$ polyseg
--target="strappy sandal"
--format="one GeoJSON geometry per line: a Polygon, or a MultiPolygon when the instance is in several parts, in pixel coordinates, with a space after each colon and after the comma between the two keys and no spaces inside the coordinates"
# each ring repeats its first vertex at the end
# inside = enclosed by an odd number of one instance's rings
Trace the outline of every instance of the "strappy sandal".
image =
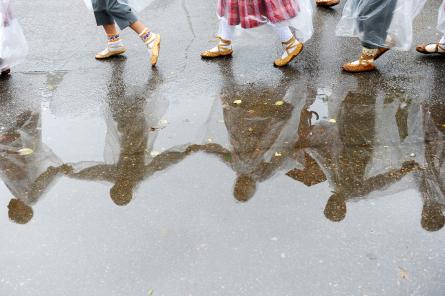
{"type": "Polygon", "coordinates": [[[439,43],[432,43],[430,44],[420,44],[416,46],[416,51],[423,54],[436,54],[445,55],[445,48],[439,43]],[[432,52],[427,50],[426,47],[430,45],[435,45],[435,51],[432,52]],[[440,49],[441,51],[438,50],[440,49]]]}
{"type": "Polygon", "coordinates": [[[204,51],[200,54],[203,59],[210,59],[224,57],[231,57],[233,53],[233,51],[231,47],[231,41],[222,39],[221,37],[217,36],[217,40],[218,42],[217,46],[213,49],[204,51]]]}
{"type": "Polygon", "coordinates": [[[317,6],[324,7],[331,7],[339,4],[340,2],[340,0],[330,0],[326,1],[318,0],[316,2],[317,6]]]}

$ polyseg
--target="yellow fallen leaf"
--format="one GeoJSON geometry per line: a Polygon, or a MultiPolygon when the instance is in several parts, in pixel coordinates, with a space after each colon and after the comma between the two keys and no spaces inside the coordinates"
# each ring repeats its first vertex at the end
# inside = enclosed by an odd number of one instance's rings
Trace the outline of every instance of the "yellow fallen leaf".
{"type": "Polygon", "coordinates": [[[403,280],[407,280],[409,279],[409,275],[407,271],[399,267],[400,271],[400,276],[403,280]]]}
{"type": "Polygon", "coordinates": [[[251,132],[253,131],[253,128],[249,128],[248,131],[251,132]]]}
{"type": "Polygon", "coordinates": [[[208,141],[210,143],[214,142],[213,141],[213,139],[209,138],[208,141]]]}
{"type": "Polygon", "coordinates": [[[281,101],[276,101],[275,104],[276,106],[280,106],[284,104],[284,102],[280,100],[281,101]]]}
{"type": "Polygon", "coordinates": [[[239,105],[242,103],[242,100],[236,100],[232,103],[239,105]]]}
{"type": "Polygon", "coordinates": [[[275,156],[277,157],[281,157],[282,155],[283,154],[279,152],[275,152],[275,156]]]}
{"type": "Polygon", "coordinates": [[[24,156],[31,155],[34,151],[32,149],[28,148],[23,148],[19,150],[18,151],[19,155],[24,156]]]}
{"type": "Polygon", "coordinates": [[[336,123],[337,122],[336,119],[329,119],[329,122],[332,123],[336,123]]]}

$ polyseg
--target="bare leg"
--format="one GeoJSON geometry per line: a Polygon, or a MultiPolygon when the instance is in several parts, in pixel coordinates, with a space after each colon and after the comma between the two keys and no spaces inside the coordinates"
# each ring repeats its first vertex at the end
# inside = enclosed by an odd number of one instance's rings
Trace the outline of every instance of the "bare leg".
{"type": "Polygon", "coordinates": [[[143,33],[143,32],[147,30],[150,31],[148,27],[146,27],[141,21],[137,21],[129,26],[139,35],[143,33]]]}
{"type": "Polygon", "coordinates": [[[108,36],[113,36],[118,34],[117,28],[116,27],[114,23],[112,24],[103,25],[103,27],[105,31],[108,36]]]}

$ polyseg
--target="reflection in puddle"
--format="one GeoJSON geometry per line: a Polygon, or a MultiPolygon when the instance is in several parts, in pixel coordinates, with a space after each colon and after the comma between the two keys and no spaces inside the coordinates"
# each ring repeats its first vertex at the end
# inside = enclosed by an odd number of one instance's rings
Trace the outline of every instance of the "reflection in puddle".
{"type": "MultiPolygon", "coordinates": [[[[2,179],[14,197],[9,204],[9,216],[13,221],[23,224],[29,222],[33,216],[32,207],[62,175],[83,181],[102,182],[110,184],[109,196],[116,205],[123,206],[130,203],[139,185],[157,173],[167,170],[192,155],[211,155],[215,161],[220,161],[234,172],[233,197],[243,203],[254,197],[259,183],[266,182],[276,175],[287,176],[304,186],[312,187],[327,182],[331,192],[324,209],[324,216],[335,223],[347,218],[348,204],[412,189],[419,191],[423,202],[420,223],[425,230],[438,231],[445,226],[445,164],[445,109],[443,104],[436,102],[418,102],[397,89],[386,92],[383,83],[363,77],[357,77],[357,86],[343,96],[337,94],[335,89],[320,88],[315,91],[297,79],[284,78],[274,85],[238,83],[229,67],[221,71],[223,86],[219,96],[215,98],[205,126],[205,134],[201,142],[176,146],[161,152],[153,150],[158,134],[168,132],[162,119],[168,108],[168,102],[155,96],[156,91],[162,84],[162,76],[155,71],[148,83],[139,89],[126,86],[122,78],[123,63],[114,66],[106,99],[105,119],[107,128],[103,162],[84,161],[77,163],[65,163],[41,141],[41,110],[29,110],[16,115],[14,125],[2,127],[0,137],[0,173],[2,179]]],[[[48,77],[48,85],[55,86],[63,79],[63,75],[48,77]]]]}

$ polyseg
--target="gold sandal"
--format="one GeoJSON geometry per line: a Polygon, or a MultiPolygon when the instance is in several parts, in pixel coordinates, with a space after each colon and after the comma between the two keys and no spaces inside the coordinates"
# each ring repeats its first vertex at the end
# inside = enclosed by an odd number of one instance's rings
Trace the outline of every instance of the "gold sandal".
{"type": "Polygon", "coordinates": [[[285,51],[286,51],[287,55],[286,57],[282,57],[277,59],[273,62],[276,67],[282,67],[286,66],[301,53],[304,47],[303,43],[299,42],[295,37],[292,37],[288,42],[282,43],[285,51]]]}
{"type": "Polygon", "coordinates": [[[217,51],[209,50],[204,51],[201,53],[201,57],[205,59],[210,59],[222,57],[231,57],[233,53],[233,51],[231,47],[231,41],[229,40],[225,40],[218,36],[217,35],[218,44],[216,47],[217,51]]]}

